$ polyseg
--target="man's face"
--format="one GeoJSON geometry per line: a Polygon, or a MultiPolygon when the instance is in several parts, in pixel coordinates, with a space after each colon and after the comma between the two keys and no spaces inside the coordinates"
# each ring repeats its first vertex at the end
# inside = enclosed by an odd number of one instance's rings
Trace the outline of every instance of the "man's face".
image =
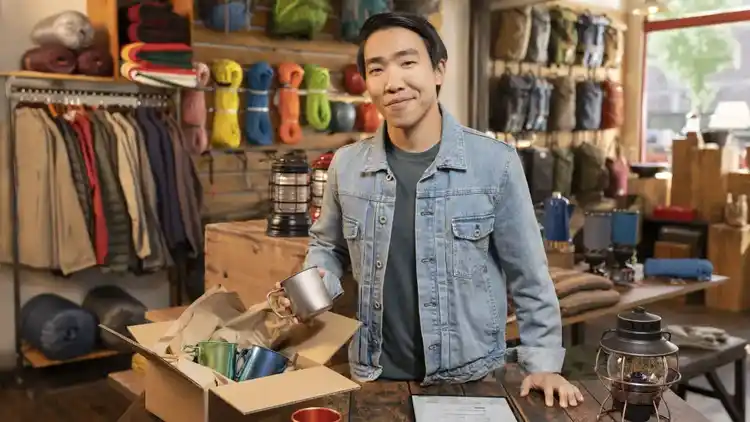
{"type": "Polygon", "coordinates": [[[389,28],[373,33],[365,43],[364,50],[365,75],[367,90],[373,102],[389,124],[399,128],[409,128],[416,124],[434,104],[437,98],[436,85],[443,85],[444,63],[440,63],[436,69],[433,68],[425,43],[418,34],[403,28],[389,28]]]}

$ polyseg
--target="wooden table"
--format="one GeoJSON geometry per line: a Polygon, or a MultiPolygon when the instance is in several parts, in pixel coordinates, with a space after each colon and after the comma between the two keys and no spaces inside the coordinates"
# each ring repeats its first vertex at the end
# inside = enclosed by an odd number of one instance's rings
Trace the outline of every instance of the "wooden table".
{"type": "MultiPolygon", "coordinates": [[[[336,395],[284,408],[257,414],[252,420],[260,422],[286,422],[290,420],[290,414],[299,408],[317,406],[333,408],[343,415],[342,421],[361,422],[409,422],[413,420],[410,404],[410,394],[440,395],[497,396],[508,398],[517,413],[519,421],[540,422],[595,422],[602,402],[607,396],[604,386],[597,380],[572,381],[581,389],[585,401],[577,407],[563,409],[559,407],[549,408],[545,406],[541,393],[534,392],[526,398],[520,398],[520,384],[524,375],[516,365],[509,365],[497,376],[500,381],[489,381],[477,382],[460,385],[439,385],[423,388],[416,383],[380,381],[363,384],[360,390],[350,393],[336,395]]],[[[671,411],[672,421],[687,422],[709,422],[706,418],[669,390],[663,397],[671,411]]],[[[153,422],[158,420],[146,411],[141,396],[119,422],[153,422]]],[[[619,414],[615,413],[614,417],[606,415],[599,420],[605,422],[620,421],[619,414]]],[[[665,414],[666,410],[662,404],[660,411],[665,414]]]]}

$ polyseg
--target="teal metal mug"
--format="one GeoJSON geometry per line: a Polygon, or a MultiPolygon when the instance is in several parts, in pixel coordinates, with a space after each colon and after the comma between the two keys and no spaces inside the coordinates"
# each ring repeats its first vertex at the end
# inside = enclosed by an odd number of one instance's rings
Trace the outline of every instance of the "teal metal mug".
{"type": "Polygon", "coordinates": [[[195,346],[186,348],[187,353],[196,353],[197,363],[210,368],[228,378],[233,379],[235,374],[237,355],[237,344],[224,341],[201,341],[195,346]]]}

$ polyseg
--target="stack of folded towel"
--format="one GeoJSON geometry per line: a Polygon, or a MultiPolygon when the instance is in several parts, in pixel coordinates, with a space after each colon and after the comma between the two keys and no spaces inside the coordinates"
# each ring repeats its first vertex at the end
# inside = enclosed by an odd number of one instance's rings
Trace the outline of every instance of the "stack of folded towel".
{"type": "Polygon", "coordinates": [[[192,50],[190,46],[190,24],[188,19],[175,13],[169,3],[147,1],[121,8],[119,16],[121,31],[120,35],[122,63],[120,69],[122,76],[132,81],[144,84],[163,87],[176,86],[194,89],[197,85],[197,76],[192,63],[192,50]]]}

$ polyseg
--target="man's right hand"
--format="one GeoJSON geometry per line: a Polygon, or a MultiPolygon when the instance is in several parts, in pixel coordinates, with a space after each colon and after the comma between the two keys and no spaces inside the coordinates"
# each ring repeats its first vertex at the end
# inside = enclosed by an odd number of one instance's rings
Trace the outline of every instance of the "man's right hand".
{"type": "MultiPolygon", "coordinates": [[[[285,294],[282,294],[278,300],[278,305],[282,308],[281,310],[289,313],[290,314],[292,313],[291,306],[291,301],[287,298],[285,294]]],[[[326,272],[324,269],[318,268],[318,271],[321,278],[325,277],[326,272]]],[[[280,282],[275,283],[275,288],[284,292],[281,286],[280,282]]],[[[295,317],[291,318],[296,325],[300,321],[295,317]]]]}

